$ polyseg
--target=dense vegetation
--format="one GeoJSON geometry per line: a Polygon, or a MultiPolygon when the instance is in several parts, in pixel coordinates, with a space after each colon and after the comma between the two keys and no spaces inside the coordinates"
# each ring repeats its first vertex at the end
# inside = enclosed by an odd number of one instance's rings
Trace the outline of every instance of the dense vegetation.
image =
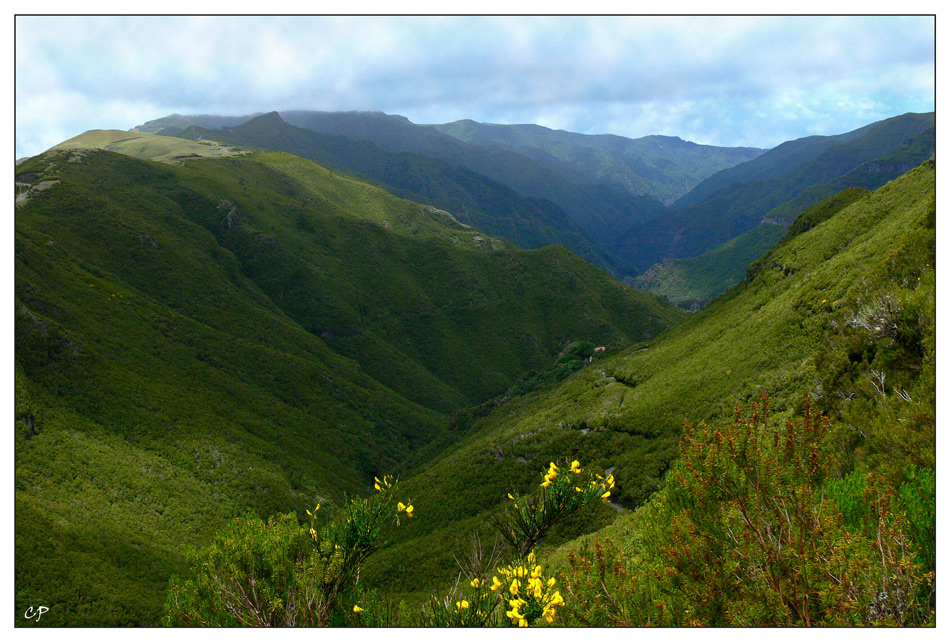
{"type": "Polygon", "coordinates": [[[503,392],[533,371],[544,371],[572,342],[583,340],[615,346],[654,336],[682,318],[682,313],[621,285],[559,246],[528,252],[464,226],[444,212],[392,197],[380,189],[289,155],[273,153],[187,160],[180,166],[147,162],[107,151],[54,150],[19,165],[17,181],[34,185],[16,210],[16,610],[21,614],[29,604],[56,604],[42,621],[52,625],[157,624],[170,573],[184,571],[185,547],[205,543],[227,520],[250,508],[258,514],[302,513],[313,501],[335,504],[379,475],[458,438],[450,429],[453,412],[503,392]]]}
{"type": "Polygon", "coordinates": [[[741,280],[747,266],[766,252],[785,234],[785,228],[773,223],[763,223],[715,248],[695,257],[667,260],[654,266],[636,278],[627,277],[623,280],[632,286],[655,294],[683,308],[695,311],[700,309],[741,280]]]}
{"type": "MultiPolygon", "coordinates": [[[[678,443],[685,420],[717,427],[732,423],[734,403],[749,404],[769,392],[773,431],[787,417],[800,426],[806,397],[832,420],[823,447],[840,455],[826,479],[858,484],[853,474],[875,474],[887,480],[882,493],[897,496],[903,484],[924,485],[934,466],[934,211],[932,167],[926,166],[837,210],[837,214],[778,245],[746,282],[656,341],[595,362],[556,387],[499,403],[488,416],[477,420],[467,439],[404,482],[419,506],[440,505],[440,514],[425,520],[427,531],[394,543],[370,562],[367,577],[392,583],[391,591],[412,593],[414,586],[397,579],[399,564],[408,563],[437,575],[451,568],[453,559],[432,554],[437,542],[462,543],[480,513],[493,509],[509,490],[529,486],[532,468],[565,452],[603,473],[610,469],[618,482],[613,500],[630,509],[639,506],[658,490],[680,452],[678,443]]],[[[612,518],[611,510],[604,508],[552,533],[549,545],[557,545],[612,518]]],[[[927,517],[912,528],[930,532],[914,546],[933,545],[927,517]]],[[[932,516],[933,499],[925,497],[915,511],[932,516]]]]}
{"type": "Polygon", "coordinates": [[[691,309],[701,307],[742,279],[746,265],[766,252],[780,236],[777,226],[786,226],[809,207],[849,187],[876,189],[930,158],[935,150],[934,114],[903,114],[835,136],[812,136],[784,143],[769,151],[703,146],[670,137],[649,136],[638,139],[557,131],[534,125],[493,125],[464,120],[442,125],[416,125],[403,117],[374,112],[288,111],[234,122],[212,133],[199,128],[221,121],[207,116],[173,116],[141,126],[150,132],[171,125],[164,133],[195,138],[206,137],[300,154],[328,166],[378,182],[398,195],[449,211],[462,222],[529,248],[559,242],[586,260],[639,287],[691,309]]]}
{"type": "Polygon", "coordinates": [[[532,249],[555,243],[563,245],[591,263],[608,270],[612,268],[611,260],[595,247],[584,231],[558,207],[549,201],[523,197],[510,188],[464,167],[459,167],[438,158],[431,158],[414,153],[385,151],[370,140],[355,140],[289,125],[274,111],[227,130],[210,131],[193,127],[176,135],[181,137],[204,138],[292,153],[337,170],[372,181],[401,197],[451,212],[456,219],[488,234],[504,238],[523,248],[532,249]]]}
{"type": "Polygon", "coordinates": [[[162,165],[104,151],[52,150],[17,167],[17,180],[34,185],[16,212],[16,609],[50,602],[43,625],[158,624],[162,610],[167,624],[446,625],[931,625],[935,619],[935,170],[931,161],[873,192],[853,188],[818,204],[794,220],[779,243],[748,267],[745,280],[693,316],[623,286],[559,246],[526,252],[462,224],[446,212],[398,199],[367,183],[284,153],[260,152],[162,165]]]}

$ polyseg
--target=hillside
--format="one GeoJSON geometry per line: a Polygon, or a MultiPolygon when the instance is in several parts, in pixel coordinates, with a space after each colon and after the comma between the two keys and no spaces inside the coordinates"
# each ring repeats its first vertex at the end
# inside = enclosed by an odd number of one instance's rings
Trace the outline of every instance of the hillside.
{"type": "MultiPolygon", "coordinates": [[[[526,251],[462,225],[445,212],[393,197],[379,188],[291,155],[272,152],[158,163],[88,148],[75,139],[69,149],[53,150],[18,165],[16,181],[32,186],[16,208],[16,609],[46,601],[57,605],[51,625],[156,625],[170,574],[184,571],[184,548],[206,542],[229,519],[249,508],[264,516],[279,511],[300,514],[315,501],[335,505],[373,479],[456,439],[449,430],[452,412],[501,393],[533,370],[545,369],[571,342],[582,340],[616,346],[653,337],[683,318],[680,312],[623,286],[559,246],[526,251]]],[[[114,137],[91,133],[86,146],[114,145],[114,137]]]]}
{"type": "Polygon", "coordinates": [[[879,187],[927,159],[934,153],[932,134],[927,133],[934,125],[934,113],[924,114],[907,114],[875,123],[842,135],[826,137],[815,136],[784,143],[754,159],[723,171],[707,179],[673,205],[670,211],[623,234],[609,247],[613,254],[631,262],[620,268],[639,274],[665,259],[694,257],[721,244],[764,222],[787,224],[809,206],[847,187],[860,186],[871,189],[879,187]],[[896,154],[902,162],[893,162],[896,154]],[[770,214],[777,209],[780,216],[770,214]]]}
{"type": "Polygon", "coordinates": [[[740,281],[744,276],[747,266],[767,252],[785,234],[785,228],[778,224],[765,222],[709,251],[695,257],[680,259],[670,259],[655,265],[637,278],[625,277],[624,282],[632,286],[665,298],[676,305],[696,312],[740,281]]]}
{"type": "MultiPolygon", "coordinates": [[[[448,163],[453,168],[468,170],[501,184],[525,197],[549,200],[563,210],[575,225],[580,226],[601,252],[608,240],[637,223],[652,217],[665,209],[664,204],[652,197],[639,195],[578,174],[555,163],[541,161],[504,149],[469,144],[431,128],[414,124],[403,117],[374,112],[342,112],[280,111],[280,117],[291,125],[321,133],[342,136],[352,141],[370,141],[389,154],[416,154],[448,163]]],[[[368,168],[361,166],[351,168],[360,173],[369,173],[368,168]]]]}
{"type": "MultiPolygon", "coordinates": [[[[818,208],[750,270],[749,279],[682,324],[647,345],[628,347],[582,370],[557,387],[506,401],[475,423],[467,439],[428,464],[404,484],[424,519],[414,526],[417,531],[380,554],[370,566],[374,580],[392,582],[392,591],[410,594],[418,588],[396,569],[412,567],[416,575],[443,577],[451,573],[452,557],[435,553],[437,542],[449,542],[463,551],[470,528],[486,529],[484,515],[499,508],[508,493],[528,491],[549,461],[578,459],[593,471],[614,473],[618,486],[610,500],[633,510],[656,492],[679,451],[677,445],[685,421],[720,426],[732,419],[734,403],[746,405],[767,391],[774,416],[799,420],[806,395],[833,419],[833,447],[841,473],[873,470],[896,484],[908,480],[910,466],[933,470],[935,425],[934,167],[927,164],[873,192],[818,208]]],[[[547,545],[558,546],[613,519],[614,512],[601,506],[551,534],[547,545]]],[[[632,518],[623,516],[624,528],[603,530],[635,553],[643,549],[649,522],[630,532],[632,518]]]]}
{"type": "Polygon", "coordinates": [[[94,130],[68,140],[53,147],[59,150],[76,150],[93,148],[116,152],[137,158],[178,164],[187,159],[231,156],[237,152],[210,141],[192,141],[162,136],[154,136],[146,134],[137,134],[116,130],[94,130]]]}
{"type": "Polygon", "coordinates": [[[523,248],[531,249],[560,243],[591,263],[608,271],[614,270],[609,258],[595,247],[584,231],[561,210],[549,201],[526,198],[493,180],[466,169],[454,166],[438,159],[411,153],[386,152],[371,141],[356,141],[337,135],[326,134],[289,125],[275,111],[226,130],[184,130],[179,136],[202,137],[291,153],[317,162],[325,166],[375,182],[398,196],[446,210],[461,222],[492,235],[504,238],[523,248]]]}

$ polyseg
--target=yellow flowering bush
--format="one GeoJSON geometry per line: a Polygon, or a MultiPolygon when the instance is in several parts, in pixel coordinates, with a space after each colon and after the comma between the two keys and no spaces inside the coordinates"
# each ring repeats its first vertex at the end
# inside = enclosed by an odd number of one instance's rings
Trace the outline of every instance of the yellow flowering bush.
{"type": "Polygon", "coordinates": [[[556,587],[555,577],[545,578],[542,566],[536,563],[536,559],[532,550],[524,562],[498,569],[498,573],[503,579],[493,575],[492,591],[497,591],[498,598],[509,608],[505,611],[506,621],[510,626],[527,627],[540,618],[552,624],[558,608],[564,604],[563,599],[556,587]]]}
{"type": "Polygon", "coordinates": [[[601,475],[584,474],[579,462],[575,459],[567,468],[565,473],[554,461],[550,463],[537,490],[529,495],[518,497],[508,494],[511,503],[491,518],[492,524],[506,542],[516,550],[520,558],[524,558],[544,536],[550,528],[581,508],[599,499],[606,503],[615,484],[612,474],[605,479],[601,475]]]}
{"type": "Polygon", "coordinates": [[[189,580],[174,578],[166,608],[166,623],[175,626],[322,626],[345,621],[342,611],[365,620],[364,603],[350,600],[357,591],[360,571],[365,561],[379,548],[381,533],[387,525],[398,524],[400,513],[413,517],[412,503],[396,502],[397,482],[390,476],[376,480],[377,493],[370,497],[346,499],[342,509],[330,518],[318,503],[313,510],[306,509],[309,520],[302,530],[295,515],[274,516],[266,522],[252,515],[236,520],[209,547],[195,553],[192,560],[197,577],[189,580]]]}

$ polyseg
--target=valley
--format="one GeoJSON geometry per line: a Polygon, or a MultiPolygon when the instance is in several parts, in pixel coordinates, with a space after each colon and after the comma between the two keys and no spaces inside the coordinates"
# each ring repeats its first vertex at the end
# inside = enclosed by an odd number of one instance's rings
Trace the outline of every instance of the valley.
{"type": "MultiPolygon", "coordinates": [[[[534,527],[531,551],[553,582],[531,602],[531,623],[574,626],[927,625],[934,623],[936,357],[935,114],[904,114],[841,135],[800,138],[769,150],[696,145],[673,137],[622,138],[468,121],[426,126],[383,113],[286,111],[236,117],[172,115],[126,131],[92,130],[16,164],[15,243],[15,608],[49,602],[48,626],[172,626],[284,623],[347,626],[527,625],[529,603],[498,612],[496,594],[518,601],[518,584],[498,591],[500,566],[459,567],[472,550],[495,549],[507,529],[534,527]],[[243,620],[216,602],[217,572],[276,583],[267,618],[243,620]],[[801,510],[776,539],[799,555],[786,561],[767,543],[736,535],[778,523],[755,497],[778,497],[801,510]],[[312,610],[289,608],[309,576],[325,582],[312,610]],[[894,546],[880,556],[881,531],[894,546]],[[776,481],[763,491],[759,473],[776,481]]],[[[499,558],[529,568],[512,534],[499,558]]]]}

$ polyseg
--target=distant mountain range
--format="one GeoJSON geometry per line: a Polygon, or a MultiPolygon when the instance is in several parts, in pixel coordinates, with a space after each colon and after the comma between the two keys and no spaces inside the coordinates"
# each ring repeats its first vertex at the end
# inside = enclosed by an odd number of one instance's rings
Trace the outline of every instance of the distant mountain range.
{"type": "Polygon", "coordinates": [[[402,117],[376,112],[288,111],[247,117],[186,116],[175,115],[140,125],[136,130],[193,138],[206,138],[291,152],[374,182],[399,195],[449,211],[460,221],[529,249],[557,242],[630,284],[656,292],[685,307],[702,306],[741,278],[748,260],[762,254],[782,235],[781,229],[810,205],[853,185],[873,190],[932,156],[935,149],[934,114],[905,114],[835,136],[813,136],[784,143],[771,150],[704,146],[661,135],[632,139],[610,135],[585,135],[530,125],[494,125],[465,120],[439,125],[417,125],[402,117]]]}
{"type": "MultiPolygon", "coordinates": [[[[460,219],[488,232],[501,235],[526,248],[541,241],[561,243],[596,264],[618,274],[617,260],[604,249],[618,234],[665,211],[667,202],[718,170],[758,155],[762,150],[720,148],[696,145],[673,138],[655,137],[633,140],[615,136],[587,136],[532,126],[481,126],[489,131],[508,131],[512,136],[475,135],[474,124],[460,123],[437,126],[415,125],[403,117],[374,112],[328,112],[288,111],[269,115],[265,121],[245,116],[243,129],[233,121],[207,116],[173,116],[140,125],[136,131],[193,137],[186,130],[191,124],[203,129],[228,127],[233,140],[300,154],[336,168],[370,178],[400,194],[447,209],[460,219]],[[548,205],[518,203],[520,224],[497,222],[499,208],[510,212],[513,195],[498,196],[498,183],[526,199],[545,199],[567,214],[567,221],[543,223],[530,211],[542,206],[548,219],[559,215],[548,205]],[[289,131],[264,133],[263,128],[277,129],[276,116],[287,125],[342,138],[332,139],[289,131]],[[453,190],[428,184],[435,175],[450,176],[453,190]],[[522,231],[525,226],[545,228],[544,233],[522,231]],[[458,172],[466,169],[464,184],[460,189],[458,172]],[[559,149],[567,150],[558,158],[559,149]]],[[[197,135],[222,137],[223,133],[201,132],[197,135]]]]}
{"type": "MultiPolygon", "coordinates": [[[[611,254],[634,262],[620,267],[622,273],[639,274],[664,261],[697,257],[706,252],[714,252],[718,269],[729,265],[729,276],[722,284],[734,284],[741,279],[750,255],[761,255],[782,235],[774,226],[786,226],[810,206],[846,188],[857,186],[867,189],[876,189],[933,156],[935,152],[935,114],[908,114],[878,122],[839,136],[815,136],[784,143],[755,159],[722,171],[704,181],[688,194],[679,199],[667,212],[624,233],[610,247],[611,254]],[[765,226],[746,241],[754,243],[752,251],[747,245],[715,249],[758,226],[765,226]]],[[[721,286],[703,288],[684,299],[673,296],[672,300],[685,305],[705,304],[726,289],[721,286]]],[[[687,264],[671,261],[663,268],[696,285],[679,266],[687,264]]],[[[661,294],[673,294],[669,288],[651,286],[651,276],[633,282],[661,294]]]]}

